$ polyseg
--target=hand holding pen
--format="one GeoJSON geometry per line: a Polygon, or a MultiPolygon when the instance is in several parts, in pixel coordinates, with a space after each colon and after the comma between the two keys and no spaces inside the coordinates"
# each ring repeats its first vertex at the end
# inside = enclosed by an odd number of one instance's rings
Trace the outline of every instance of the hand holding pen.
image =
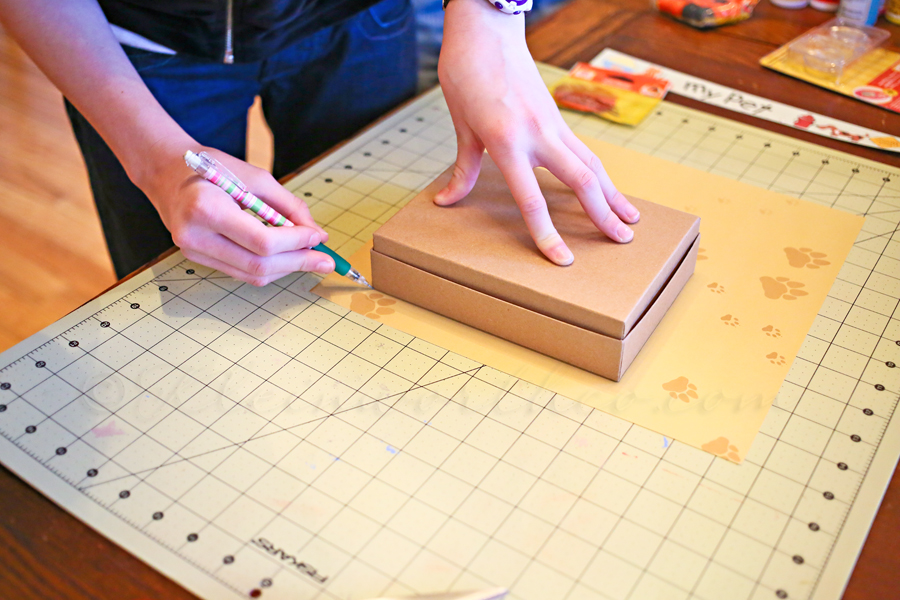
{"type": "Polygon", "coordinates": [[[205,196],[183,210],[193,213],[186,217],[182,215],[178,220],[187,224],[181,227],[170,226],[171,219],[163,218],[187,258],[215,268],[236,278],[257,285],[263,285],[296,271],[332,272],[332,261],[317,252],[322,251],[331,256],[338,271],[361,283],[365,279],[355,279],[347,262],[322,245],[328,236],[313,220],[306,205],[260,169],[244,165],[254,173],[252,185],[263,193],[273,208],[249,192],[245,186],[220,163],[204,152],[198,154],[188,151],[184,157],[188,165],[206,179],[215,183],[239,203],[274,224],[291,226],[261,227],[257,219],[242,211],[222,210],[219,192],[215,191],[215,199],[207,190],[205,182],[197,182],[199,192],[205,196]]]}

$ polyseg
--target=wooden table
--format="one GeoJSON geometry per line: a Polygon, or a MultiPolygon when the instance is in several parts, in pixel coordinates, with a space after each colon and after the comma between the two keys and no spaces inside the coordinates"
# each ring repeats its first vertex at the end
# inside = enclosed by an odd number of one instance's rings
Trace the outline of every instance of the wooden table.
{"type": "MultiPolygon", "coordinates": [[[[647,0],[574,0],[557,13],[529,30],[529,44],[536,59],[566,68],[578,60],[589,60],[606,46],[714,82],[895,135],[900,135],[900,116],[766,70],[757,64],[760,57],[831,16],[811,10],[786,11],[763,2],[749,22],[702,33],[650,11],[647,0]]],[[[195,597],[69,515],[0,466],[0,594],[1,598],[21,600],[69,599],[98,600],[175,600],[195,597]]],[[[895,475],[845,594],[845,600],[897,598],[900,584],[900,478],[895,475]]],[[[900,156],[862,148],[700,104],[691,100],[670,95],[669,100],[818,144],[900,167],[900,156]]],[[[900,43],[900,28],[878,24],[891,30],[895,44],[900,43]]]]}
{"type": "MultiPolygon", "coordinates": [[[[607,47],[674,69],[743,91],[900,137],[900,115],[842,96],[763,68],[758,63],[760,58],[807,30],[834,16],[810,9],[795,11],[780,9],[765,1],[759,4],[750,20],[739,24],[710,31],[698,31],[648,10],[644,0],[599,1],[595,0],[574,0],[562,10],[529,32],[529,44],[536,59],[566,68],[578,60],[587,61],[607,47]]],[[[844,595],[844,600],[880,600],[900,597],[900,478],[896,471],[844,595]]],[[[894,166],[900,166],[900,155],[864,148],[729,111],[670,94],[666,100],[894,166]]],[[[892,32],[891,45],[900,46],[900,28],[881,20],[878,25],[892,32]]]]}

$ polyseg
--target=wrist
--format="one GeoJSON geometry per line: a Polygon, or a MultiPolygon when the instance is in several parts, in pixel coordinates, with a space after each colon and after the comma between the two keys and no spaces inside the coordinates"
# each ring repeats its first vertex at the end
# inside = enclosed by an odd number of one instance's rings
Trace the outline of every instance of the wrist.
{"type": "Polygon", "coordinates": [[[492,35],[511,36],[524,40],[524,14],[517,15],[505,14],[496,9],[487,0],[450,0],[447,5],[445,11],[445,35],[452,35],[457,32],[465,30],[467,35],[483,27],[491,31],[492,35]]]}
{"type": "Polygon", "coordinates": [[[184,162],[184,155],[187,150],[199,151],[200,145],[179,127],[173,123],[168,130],[145,139],[144,143],[135,145],[123,154],[122,162],[129,177],[135,185],[145,192],[155,206],[158,200],[172,195],[171,185],[173,181],[180,181],[191,174],[184,162]]]}
{"type": "MultiPolygon", "coordinates": [[[[487,3],[491,4],[493,8],[502,13],[513,15],[517,15],[522,14],[531,10],[533,5],[533,0],[487,0],[487,3]]],[[[446,10],[451,0],[442,0],[442,7],[446,10]]]]}

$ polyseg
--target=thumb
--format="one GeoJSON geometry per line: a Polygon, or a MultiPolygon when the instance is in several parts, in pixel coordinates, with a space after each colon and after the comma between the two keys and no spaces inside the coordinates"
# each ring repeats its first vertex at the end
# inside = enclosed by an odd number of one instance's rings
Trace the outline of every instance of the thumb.
{"type": "Polygon", "coordinates": [[[464,198],[473,188],[480,172],[484,150],[484,145],[477,137],[471,129],[465,126],[457,128],[457,158],[451,179],[447,186],[435,196],[434,203],[443,206],[449,206],[464,198]]]}

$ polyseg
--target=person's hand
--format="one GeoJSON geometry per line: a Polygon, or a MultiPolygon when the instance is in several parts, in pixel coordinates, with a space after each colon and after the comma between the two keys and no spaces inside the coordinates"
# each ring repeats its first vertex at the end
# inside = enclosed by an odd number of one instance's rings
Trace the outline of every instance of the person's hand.
{"type": "Polygon", "coordinates": [[[4,30],[11,33],[32,59],[97,130],[125,168],[131,180],[145,192],[186,257],[254,285],[264,285],[294,271],[330,272],[335,267],[332,259],[325,254],[306,249],[328,239],[326,233],[314,223],[304,202],[279,185],[268,173],[210,148],[201,148],[160,106],[131,64],[111,30],[97,0],[68,0],[62,3],[51,0],[0,0],[0,9],[4,30]],[[182,158],[186,150],[206,150],[242,180],[250,190],[297,226],[270,228],[242,210],[225,191],[189,171],[182,158]]]}
{"type": "Polygon", "coordinates": [[[483,0],[451,0],[446,9],[444,37],[439,63],[439,76],[457,134],[458,154],[453,176],[447,187],[435,196],[435,203],[446,206],[459,201],[471,191],[477,179],[485,148],[499,167],[521,211],[530,233],[541,252],[557,265],[569,265],[575,258],[555,229],[533,170],[542,165],[573,190],[590,219],[609,238],[618,242],[629,242],[634,233],[624,222],[635,223],[640,214],[615,187],[598,158],[572,132],[561,116],[532,59],[525,43],[523,15],[514,16],[501,13],[483,0]]]}
{"type": "Polygon", "coordinates": [[[314,222],[305,203],[282,186],[267,172],[212,148],[187,146],[183,142],[167,143],[165,148],[155,148],[152,153],[158,167],[151,173],[143,173],[141,186],[154,205],[185,257],[200,264],[214,268],[242,281],[261,287],[295,271],[312,271],[324,274],[334,270],[334,262],[328,255],[308,249],[328,239],[328,234],[314,222]],[[231,171],[257,196],[292,222],[295,226],[271,227],[246,212],[222,189],[194,173],[186,166],[182,157],[186,148],[196,152],[205,151],[231,171]]]}

